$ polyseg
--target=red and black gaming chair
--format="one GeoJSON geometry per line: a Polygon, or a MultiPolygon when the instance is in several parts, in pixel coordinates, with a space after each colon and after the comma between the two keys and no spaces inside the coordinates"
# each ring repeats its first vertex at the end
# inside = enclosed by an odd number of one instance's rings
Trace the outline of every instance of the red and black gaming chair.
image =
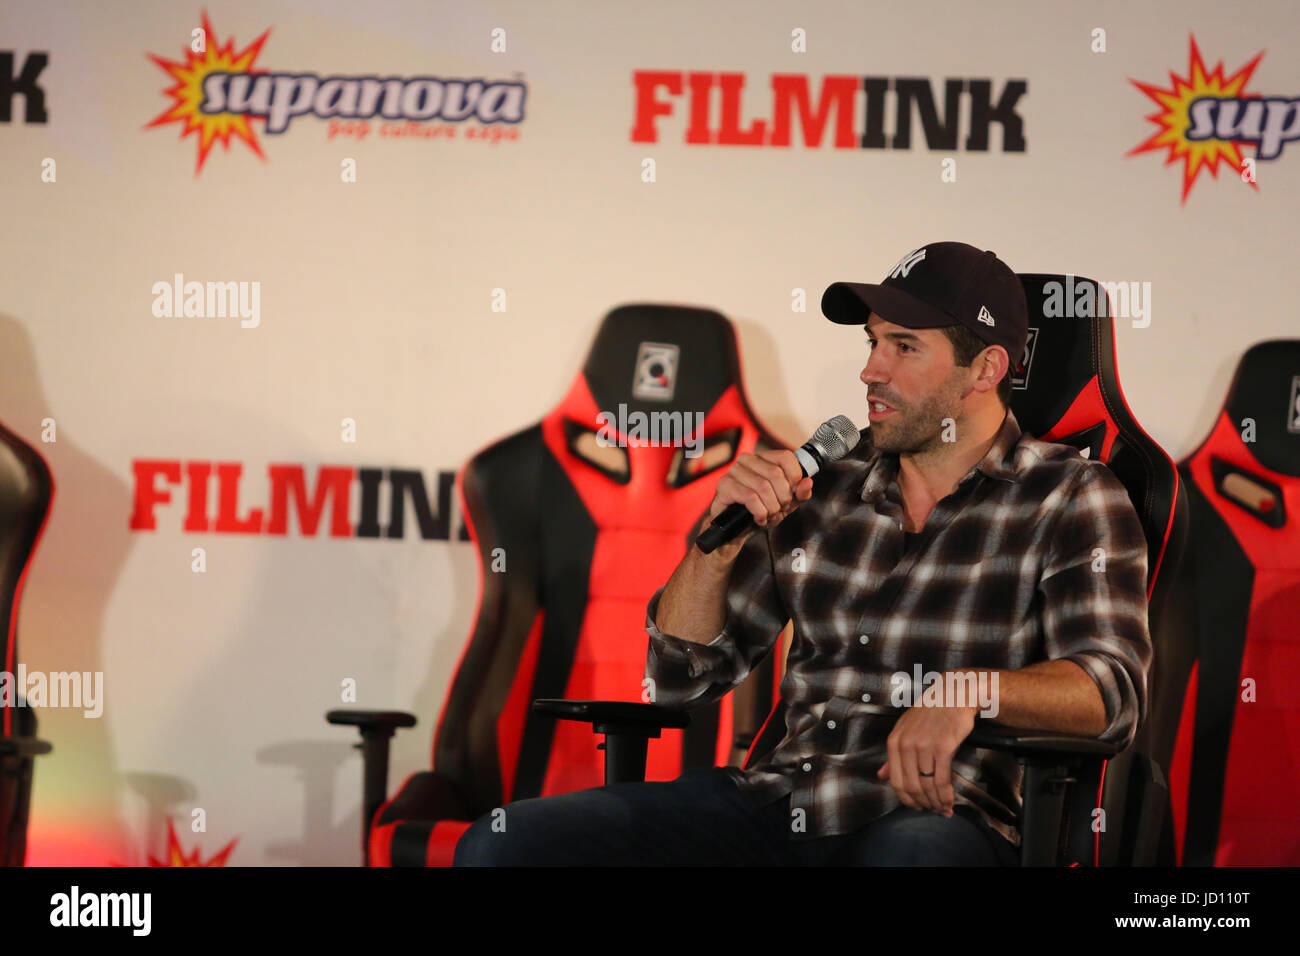
{"type": "Polygon", "coordinates": [[[29,814],[34,756],[51,752],[51,745],[36,738],[37,722],[34,710],[27,705],[17,684],[17,625],[19,602],[26,573],[50,509],[54,487],[50,471],[40,454],[18,436],[0,424],[0,652],[0,670],[11,676],[15,707],[0,697],[0,865],[21,866],[25,862],[27,825],[29,814]]]}
{"type": "Polygon", "coordinates": [[[1190,499],[1190,544],[1179,579],[1179,605],[1197,649],[1177,737],[1171,784],[1179,857],[1182,865],[1300,865],[1300,610],[1300,339],[1266,341],[1250,347],[1239,363],[1222,410],[1206,440],[1178,465],[1190,499]]]}
{"type": "MultiPolygon", "coordinates": [[[[1005,727],[980,720],[967,742],[973,746],[1015,752],[1024,768],[1021,859],[1024,865],[1147,865],[1156,862],[1168,801],[1167,764],[1182,695],[1164,689],[1177,676],[1164,674],[1162,661],[1181,657],[1189,638],[1167,626],[1172,574],[1181,554],[1187,526],[1186,498],[1171,458],[1140,428],[1123,399],[1116,368],[1113,329],[1107,292],[1095,281],[1072,276],[1075,301],[1071,316],[1060,316],[1061,293],[1067,286],[1066,276],[1030,274],[1023,276],[1031,324],[1025,355],[1014,370],[1012,408],[1023,430],[1039,439],[1076,446],[1083,455],[1105,462],[1127,488],[1147,535],[1149,620],[1154,648],[1147,719],[1128,750],[1076,735],[1005,727]],[[1093,833],[1094,807],[1104,810],[1104,830],[1093,833]]],[[[542,700],[534,704],[539,711],[564,720],[649,726],[679,718],[681,712],[651,705],[609,705],[602,701],[542,700]]],[[[785,737],[784,702],[779,700],[747,755],[746,767],[771,751],[785,737]]],[[[633,772],[620,779],[641,779],[633,772]]]]}
{"type": "MultiPolygon", "coordinates": [[[[645,606],[671,574],[714,496],[717,482],[739,452],[780,445],[756,420],[743,394],[736,338],[729,320],[713,310],[630,304],[605,317],[583,367],[563,401],[539,423],[501,440],[475,455],[458,476],[462,507],[480,556],[481,594],[476,621],[443,707],[433,746],[433,769],[409,776],[393,799],[385,802],[388,739],[396,726],[411,726],[415,718],[394,712],[333,711],[327,720],[361,727],[366,755],[365,843],[371,865],[449,865],[459,836],[479,817],[511,801],[601,786],[605,770],[590,730],[556,722],[532,711],[528,703],[538,697],[580,696],[635,702],[644,700],[645,606]],[[685,446],[671,447],[666,430],[638,431],[637,414],[667,413],[685,426],[685,446]],[[621,447],[596,416],[606,411],[615,430],[625,422],[633,438],[664,440],[655,447],[621,447]],[[692,436],[697,414],[704,416],[701,445],[692,436]]],[[[719,702],[648,742],[649,777],[654,780],[673,780],[687,769],[730,763],[736,733],[747,744],[775,699],[776,671],[770,662],[745,689],[749,713],[733,713],[733,700],[719,702]]]]}

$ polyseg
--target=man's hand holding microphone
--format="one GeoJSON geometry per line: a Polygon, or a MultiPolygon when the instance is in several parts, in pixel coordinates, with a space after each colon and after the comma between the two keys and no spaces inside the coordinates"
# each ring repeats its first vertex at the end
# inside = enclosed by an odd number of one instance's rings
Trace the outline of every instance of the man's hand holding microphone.
{"type": "Polygon", "coordinates": [[[755,527],[771,530],[812,495],[812,478],[825,464],[843,457],[858,443],[859,431],[846,416],[837,416],[819,427],[813,437],[797,450],[766,449],[740,454],[720,482],[705,520],[707,526],[672,575],[660,599],[655,622],[660,632],[705,645],[718,636],[725,622],[726,591],[731,569],[748,535],[755,527]]]}

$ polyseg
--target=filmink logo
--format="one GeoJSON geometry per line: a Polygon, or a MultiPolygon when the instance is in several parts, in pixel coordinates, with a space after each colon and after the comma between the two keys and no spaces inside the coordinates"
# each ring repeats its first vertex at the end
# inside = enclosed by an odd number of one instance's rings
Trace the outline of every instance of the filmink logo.
{"type": "Polygon", "coordinates": [[[46,124],[49,120],[44,88],[36,81],[49,62],[49,52],[27,52],[24,56],[20,67],[15,68],[15,51],[0,50],[0,123],[13,123],[15,100],[22,105],[21,122],[28,124],[46,124]]]}
{"type": "Polygon", "coordinates": [[[635,114],[631,142],[659,143],[658,120],[679,111],[688,119],[683,141],[689,145],[791,146],[797,133],[806,147],[821,148],[828,143],[836,148],[911,150],[916,120],[927,150],[989,152],[991,127],[999,126],[1001,152],[1026,152],[1024,122],[1017,110],[1018,100],[1029,91],[1027,79],[1005,79],[995,97],[994,81],[987,78],[943,79],[941,95],[936,95],[936,81],[927,78],[829,75],[822,78],[819,95],[807,75],[781,74],[770,76],[771,100],[770,119],[755,119],[742,130],[742,96],[748,76],[744,73],[685,72],[670,70],[634,70],[635,114]],[[886,133],[887,105],[892,105],[893,127],[886,133]],[[711,107],[715,97],[720,100],[720,115],[711,107]]]}
{"type": "MultiPolygon", "coordinates": [[[[157,509],[173,504],[173,490],[180,493],[185,512],[181,530],[187,533],[225,533],[288,536],[291,528],[302,537],[315,537],[322,528],[327,538],[404,538],[406,527],[406,509],[409,501],[422,540],[452,540],[455,471],[439,471],[436,480],[436,512],[432,506],[424,476],[419,470],[344,466],[319,466],[312,486],[304,466],[296,464],[270,464],[266,470],[268,507],[243,508],[240,498],[243,463],[140,459],[131,462],[134,479],[133,508],[128,527],[134,531],[157,531],[157,509]],[[387,525],[381,525],[381,492],[387,492],[387,525]],[[360,518],[354,527],[349,519],[355,497],[360,518]]],[[[459,541],[471,540],[462,519],[455,534],[459,541]]]]}

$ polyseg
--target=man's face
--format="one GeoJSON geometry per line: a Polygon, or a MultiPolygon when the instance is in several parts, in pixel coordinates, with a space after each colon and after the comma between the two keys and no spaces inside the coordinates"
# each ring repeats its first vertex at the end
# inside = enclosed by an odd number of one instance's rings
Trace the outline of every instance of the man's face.
{"type": "Polygon", "coordinates": [[[888,322],[872,311],[866,324],[870,355],[860,377],[868,390],[871,435],[877,448],[890,453],[911,454],[932,450],[941,446],[945,418],[960,423],[964,417],[964,399],[970,392],[971,367],[956,366],[951,343],[941,329],[910,329],[888,322]],[[882,413],[876,411],[875,401],[883,402],[889,409],[882,413]]]}

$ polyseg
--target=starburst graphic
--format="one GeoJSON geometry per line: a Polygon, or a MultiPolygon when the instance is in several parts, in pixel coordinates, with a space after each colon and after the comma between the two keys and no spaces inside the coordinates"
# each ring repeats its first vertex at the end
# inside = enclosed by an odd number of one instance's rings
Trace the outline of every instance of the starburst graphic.
{"type": "Polygon", "coordinates": [[[185,854],[176,836],[171,819],[168,817],[168,845],[165,861],[158,861],[151,854],[148,858],[150,867],[220,867],[225,865],[237,841],[233,840],[215,855],[205,862],[200,859],[200,848],[196,847],[189,855],[185,854]]]}
{"type": "Polygon", "coordinates": [[[182,125],[180,138],[197,135],[197,153],[196,178],[201,171],[214,144],[219,143],[229,152],[231,136],[241,139],[262,161],[266,160],[247,116],[227,112],[203,113],[199,108],[204,99],[202,87],[205,78],[213,72],[260,74],[268,71],[255,69],[253,65],[271,31],[267,29],[260,37],[240,52],[235,53],[233,37],[222,45],[217,43],[207,12],[202,10],[201,25],[205,39],[205,52],[201,53],[185,50],[185,60],[173,61],[151,54],[146,56],[174,80],[175,84],[165,92],[175,103],[146,125],[146,129],[177,122],[182,125]]]}
{"type": "MultiPolygon", "coordinates": [[[[1218,167],[1221,162],[1230,165],[1239,175],[1244,165],[1240,147],[1249,142],[1211,138],[1190,141],[1186,134],[1191,123],[1189,112],[1192,101],[1206,97],[1230,99],[1258,98],[1260,94],[1246,91],[1245,87],[1263,55],[1263,50],[1230,77],[1225,77],[1221,59],[1212,72],[1207,71],[1193,36],[1189,34],[1190,46],[1188,76],[1181,77],[1170,71],[1170,87],[1165,89],[1130,78],[1131,82],[1161,108],[1144,118],[1160,127],[1146,141],[1125,154],[1129,156],[1167,148],[1166,167],[1183,160],[1183,180],[1182,203],[1185,204],[1193,184],[1201,173],[1208,170],[1212,178],[1218,179],[1218,167]]],[[[1249,184],[1258,191],[1258,184],[1252,180],[1249,184]]]]}

